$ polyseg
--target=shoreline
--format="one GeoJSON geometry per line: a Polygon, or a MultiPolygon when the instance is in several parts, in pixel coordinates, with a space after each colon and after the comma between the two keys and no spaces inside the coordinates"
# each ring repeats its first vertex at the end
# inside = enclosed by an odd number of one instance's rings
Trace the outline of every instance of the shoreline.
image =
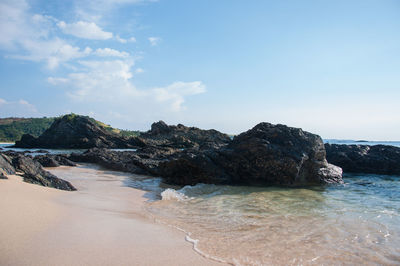
{"type": "Polygon", "coordinates": [[[173,228],[152,221],[143,208],[146,200],[145,191],[122,186],[122,180],[127,177],[121,173],[101,169],[91,166],[70,167],[62,166],[57,168],[46,168],[51,172],[73,183],[79,190],[74,192],[68,192],[40,186],[23,182],[20,176],[8,176],[9,180],[0,180],[0,194],[3,198],[0,202],[0,211],[2,215],[0,222],[0,234],[2,238],[0,245],[0,264],[5,265],[74,265],[78,264],[91,265],[130,265],[134,264],[147,265],[225,265],[206,258],[197,253],[193,244],[185,240],[186,235],[173,228]]]}

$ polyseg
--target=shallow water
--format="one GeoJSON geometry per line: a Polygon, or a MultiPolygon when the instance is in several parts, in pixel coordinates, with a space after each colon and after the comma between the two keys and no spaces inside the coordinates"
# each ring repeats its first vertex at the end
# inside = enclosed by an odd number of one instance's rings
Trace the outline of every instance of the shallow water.
{"type": "MultiPolygon", "coordinates": [[[[50,154],[65,154],[78,153],[82,153],[86,151],[88,149],[43,149],[35,148],[31,149],[27,148],[15,148],[10,146],[15,145],[12,143],[0,143],[0,148],[4,151],[9,151],[26,152],[31,155],[33,156],[47,154],[43,152],[37,152],[45,150],[50,154]]],[[[112,149],[110,150],[117,151],[135,151],[138,149],[112,149]]]]}
{"type": "Polygon", "coordinates": [[[396,265],[400,264],[400,194],[399,185],[400,177],[394,177],[371,175],[346,175],[344,185],[326,187],[286,189],[288,188],[258,188],[238,186],[220,186],[199,184],[195,186],[187,186],[180,190],[168,189],[161,193],[163,200],[148,203],[147,208],[160,222],[169,224],[186,231],[197,244],[199,251],[207,255],[238,265],[281,265],[344,264],[348,265],[361,264],[375,264],[396,265]]]}
{"type": "Polygon", "coordinates": [[[400,141],[367,141],[363,140],[359,141],[353,140],[347,140],[329,139],[324,139],[324,143],[337,144],[356,145],[389,145],[393,146],[400,147],[400,141]]]}

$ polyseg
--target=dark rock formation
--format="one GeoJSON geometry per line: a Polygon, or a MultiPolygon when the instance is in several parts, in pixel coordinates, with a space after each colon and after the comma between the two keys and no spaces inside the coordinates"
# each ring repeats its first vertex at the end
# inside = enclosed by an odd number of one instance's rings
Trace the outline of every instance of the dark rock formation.
{"type": "Polygon", "coordinates": [[[89,150],[82,154],[78,154],[74,153],[70,155],[69,159],[76,162],[80,162],[95,163],[109,169],[145,175],[158,175],[158,166],[161,161],[170,160],[176,152],[180,152],[180,150],[176,150],[169,148],[162,148],[151,147],[142,149],[135,152],[131,151],[111,151],[113,150],[94,148],[89,150]]]}
{"type": "Polygon", "coordinates": [[[76,190],[70,183],[64,180],[58,178],[49,172],[44,170],[41,165],[41,164],[33,160],[31,156],[28,156],[21,153],[10,151],[0,153],[0,175],[3,176],[15,174],[20,174],[21,171],[25,182],[32,183],[55,188],[69,191],[76,190]]]}
{"type": "Polygon", "coordinates": [[[387,145],[375,145],[371,146],[365,145],[349,145],[329,144],[325,144],[325,147],[328,161],[343,168],[343,171],[357,173],[367,173],[391,175],[400,175],[400,148],[387,145]]]}
{"type": "Polygon", "coordinates": [[[68,159],[66,156],[67,155],[53,155],[47,154],[45,155],[39,155],[35,156],[34,160],[38,162],[44,167],[57,167],[61,165],[66,166],[76,166],[76,164],[68,159]]]}
{"type": "Polygon", "coordinates": [[[6,176],[2,173],[0,171],[0,179],[8,179],[7,176],[6,176]]]}
{"type": "Polygon", "coordinates": [[[58,189],[71,191],[76,190],[69,182],[58,178],[49,172],[44,170],[40,164],[29,157],[21,155],[17,155],[17,156],[13,158],[13,163],[16,169],[23,172],[24,181],[29,183],[38,184],[44,186],[56,188],[58,189]]]}
{"type": "Polygon", "coordinates": [[[324,145],[320,137],[297,128],[292,128],[282,125],[274,125],[267,123],[260,123],[252,129],[238,136],[228,145],[219,149],[211,149],[200,152],[189,150],[181,153],[179,158],[161,163],[159,167],[159,174],[164,177],[168,183],[183,185],[201,183],[227,184],[270,185],[302,185],[332,183],[342,183],[342,172],[340,168],[333,165],[329,165],[325,158],[325,150],[324,145]]]}
{"type": "Polygon", "coordinates": [[[4,154],[0,154],[0,174],[4,175],[14,175],[15,173],[15,169],[12,163],[12,159],[8,156],[4,154]]]}
{"type": "Polygon", "coordinates": [[[190,148],[201,149],[208,149],[212,148],[216,149],[226,145],[231,141],[230,137],[227,135],[215,130],[204,130],[193,127],[187,127],[181,124],[174,126],[168,126],[164,121],[160,121],[152,124],[150,131],[144,133],[140,136],[147,145],[152,146],[178,148],[182,148],[186,149],[190,148]]]}
{"type": "Polygon", "coordinates": [[[21,140],[16,142],[15,147],[28,148],[50,148],[83,149],[95,147],[112,148],[129,148],[140,147],[145,144],[139,138],[135,137],[127,138],[107,130],[88,117],[75,115],[66,115],[55,120],[49,129],[46,130],[42,135],[37,138],[27,134],[22,136],[21,140]]]}

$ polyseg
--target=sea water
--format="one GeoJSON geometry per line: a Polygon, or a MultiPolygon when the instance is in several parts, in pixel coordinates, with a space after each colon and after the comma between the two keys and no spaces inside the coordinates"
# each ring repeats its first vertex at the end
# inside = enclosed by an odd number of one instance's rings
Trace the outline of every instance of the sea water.
{"type": "MultiPolygon", "coordinates": [[[[8,151],[25,152],[33,156],[47,154],[47,153],[52,154],[65,154],[78,153],[82,153],[88,150],[89,149],[49,149],[43,148],[45,149],[33,148],[19,148],[11,147],[15,144],[13,143],[0,143],[0,147],[1,149],[0,151],[8,151]],[[47,151],[45,152],[42,151],[47,151]]],[[[110,150],[117,151],[135,151],[138,149],[112,149],[110,150]]]]}
{"type": "MultiPolygon", "coordinates": [[[[201,184],[179,188],[170,188],[164,187],[153,190],[156,199],[148,203],[146,208],[159,222],[167,224],[186,232],[188,241],[192,242],[199,253],[207,257],[237,265],[400,265],[400,176],[391,176],[367,174],[343,174],[344,184],[301,188],[228,186],[201,184]]],[[[326,140],[325,142],[341,144],[362,144],[369,145],[386,144],[400,147],[400,142],[363,142],[326,140]]],[[[162,186],[161,179],[157,185],[162,186]]]]}
{"type": "Polygon", "coordinates": [[[240,186],[223,186],[200,184],[179,189],[166,188],[161,193],[161,200],[149,202],[146,209],[154,215],[155,219],[185,231],[197,250],[204,255],[237,265],[307,265],[320,264],[372,265],[376,264],[393,265],[400,265],[400,177],[375,175],[345,175],[343,185],[332,185],[324,187],[300,188],[284,188],[276,187],[260,188],[240,186]]]}

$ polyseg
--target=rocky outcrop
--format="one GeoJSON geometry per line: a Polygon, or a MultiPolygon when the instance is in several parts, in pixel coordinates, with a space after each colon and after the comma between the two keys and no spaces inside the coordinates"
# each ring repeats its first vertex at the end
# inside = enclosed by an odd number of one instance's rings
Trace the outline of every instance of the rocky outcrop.
{"type": "Polygon", "coordinates": [[[227,135],[215,130],[204,130],[194,127],[187,127],[181,124],[176,125],[178,126],[168,125],[164,121],[160,121],[152,124],[150,131],[141,134],[140,136],[147,145],[150,146],[166,147],[188,149],[188,148],[195,149],[209,149],[211,148],[216,149],[226,145],[231,141],[230,137],[227,135]]]}
{"type": "Polygon", "coordinates": [[[386,175],[400,175],[400,148],[387,145],[375,145],[371,146],[365,145],[349,145],[329,144],[325,144],[325,147],[327,155],[327,160],[332,163],[341,167],[345,172],[360,173],[385,174],[386,175]]]}
{"type": "Polygon", "coordinates": [[[5,177],[7,176],[5,175],[14,175],[16,172],[14,167],[12,163],[12,159],[8,156],[4,154],[0,154],[0,174],[5,177]]]}
{"type": "Polygon", "coordinates": [[[134,137],[129,138],[123,137],[104,128],[89,117],[76,115],[70,114],[72,115],[66,115],[55,120],[49,129],[46,130],[42,135],[37,138],[27,134],[22,136],[21,140],[16,142],[15,147],[26,148],[46,148],[83,149],[96,147],[109,148],[129,148],[140,147],[144,145],[140,138],[134,137]]]}
{"type": "Polygon", "coordinates": [[[23,177],[25,182],[42,185],[42,186],[51,187],[63,190],[73,191],[76,190],[69,182],[58,178],[49,172],[44,170],[40,164],[29,157],[21,155],[19,155],[12,159],[14,165],[18,170],[23,172],[23,177]]]}
{"type": "Polygon", "coordinates": [[[342,183],[342,172],[340,168],[327,163],[325,156],[325,150],[324,145],[320,137],[297,128],[293,128],[282,125],[274,125],[267,123],[260,123],[252,129],[234,138],[232,142],[225,147],[197,152],[190,150],[184,152],[176,159],[160,163],[159,174],[164,177],[168,183],[183,185],[201,183],[261,185],[301,185],[335,183],[342,183]]]}
{"type": "Polygon", "coordinates": [[[145,175],[158,175],[158,166],[161,161],[171,160],[175,153],[180,153],[180,150],[165,148],[148,147],[150,148],[141,149],[135,152],[131,151],[116,151],[105,149],[93,148],[81,154],[74,153],[70,155],[69,159],[76,162],[80,162],[95,163],[109,169],[145,175]]]}
{"type": "Polygon", "coordinates": [[[76,164],[68,159],[66,155],[53,155],[48,154],[44,155],[38,155],[34,157],[34,160],[38,162],[44,167],[57,167],[61,165],[66,166],[76,166],[76,164]]]}
{"type": "Polygon", "coordinates": [[[8,152],[0,153],[0,175],[5,176],[7,175],[18,174],[23,176],[25,182],[31,183],[54,188],[71,191],[76,190],[70,183],[64,180],[58,178],[49,172],[44,170],[39,162],[34,161],[31,156],[27,156],[22,153],[14,152],[10,151],[8,152]]]}

